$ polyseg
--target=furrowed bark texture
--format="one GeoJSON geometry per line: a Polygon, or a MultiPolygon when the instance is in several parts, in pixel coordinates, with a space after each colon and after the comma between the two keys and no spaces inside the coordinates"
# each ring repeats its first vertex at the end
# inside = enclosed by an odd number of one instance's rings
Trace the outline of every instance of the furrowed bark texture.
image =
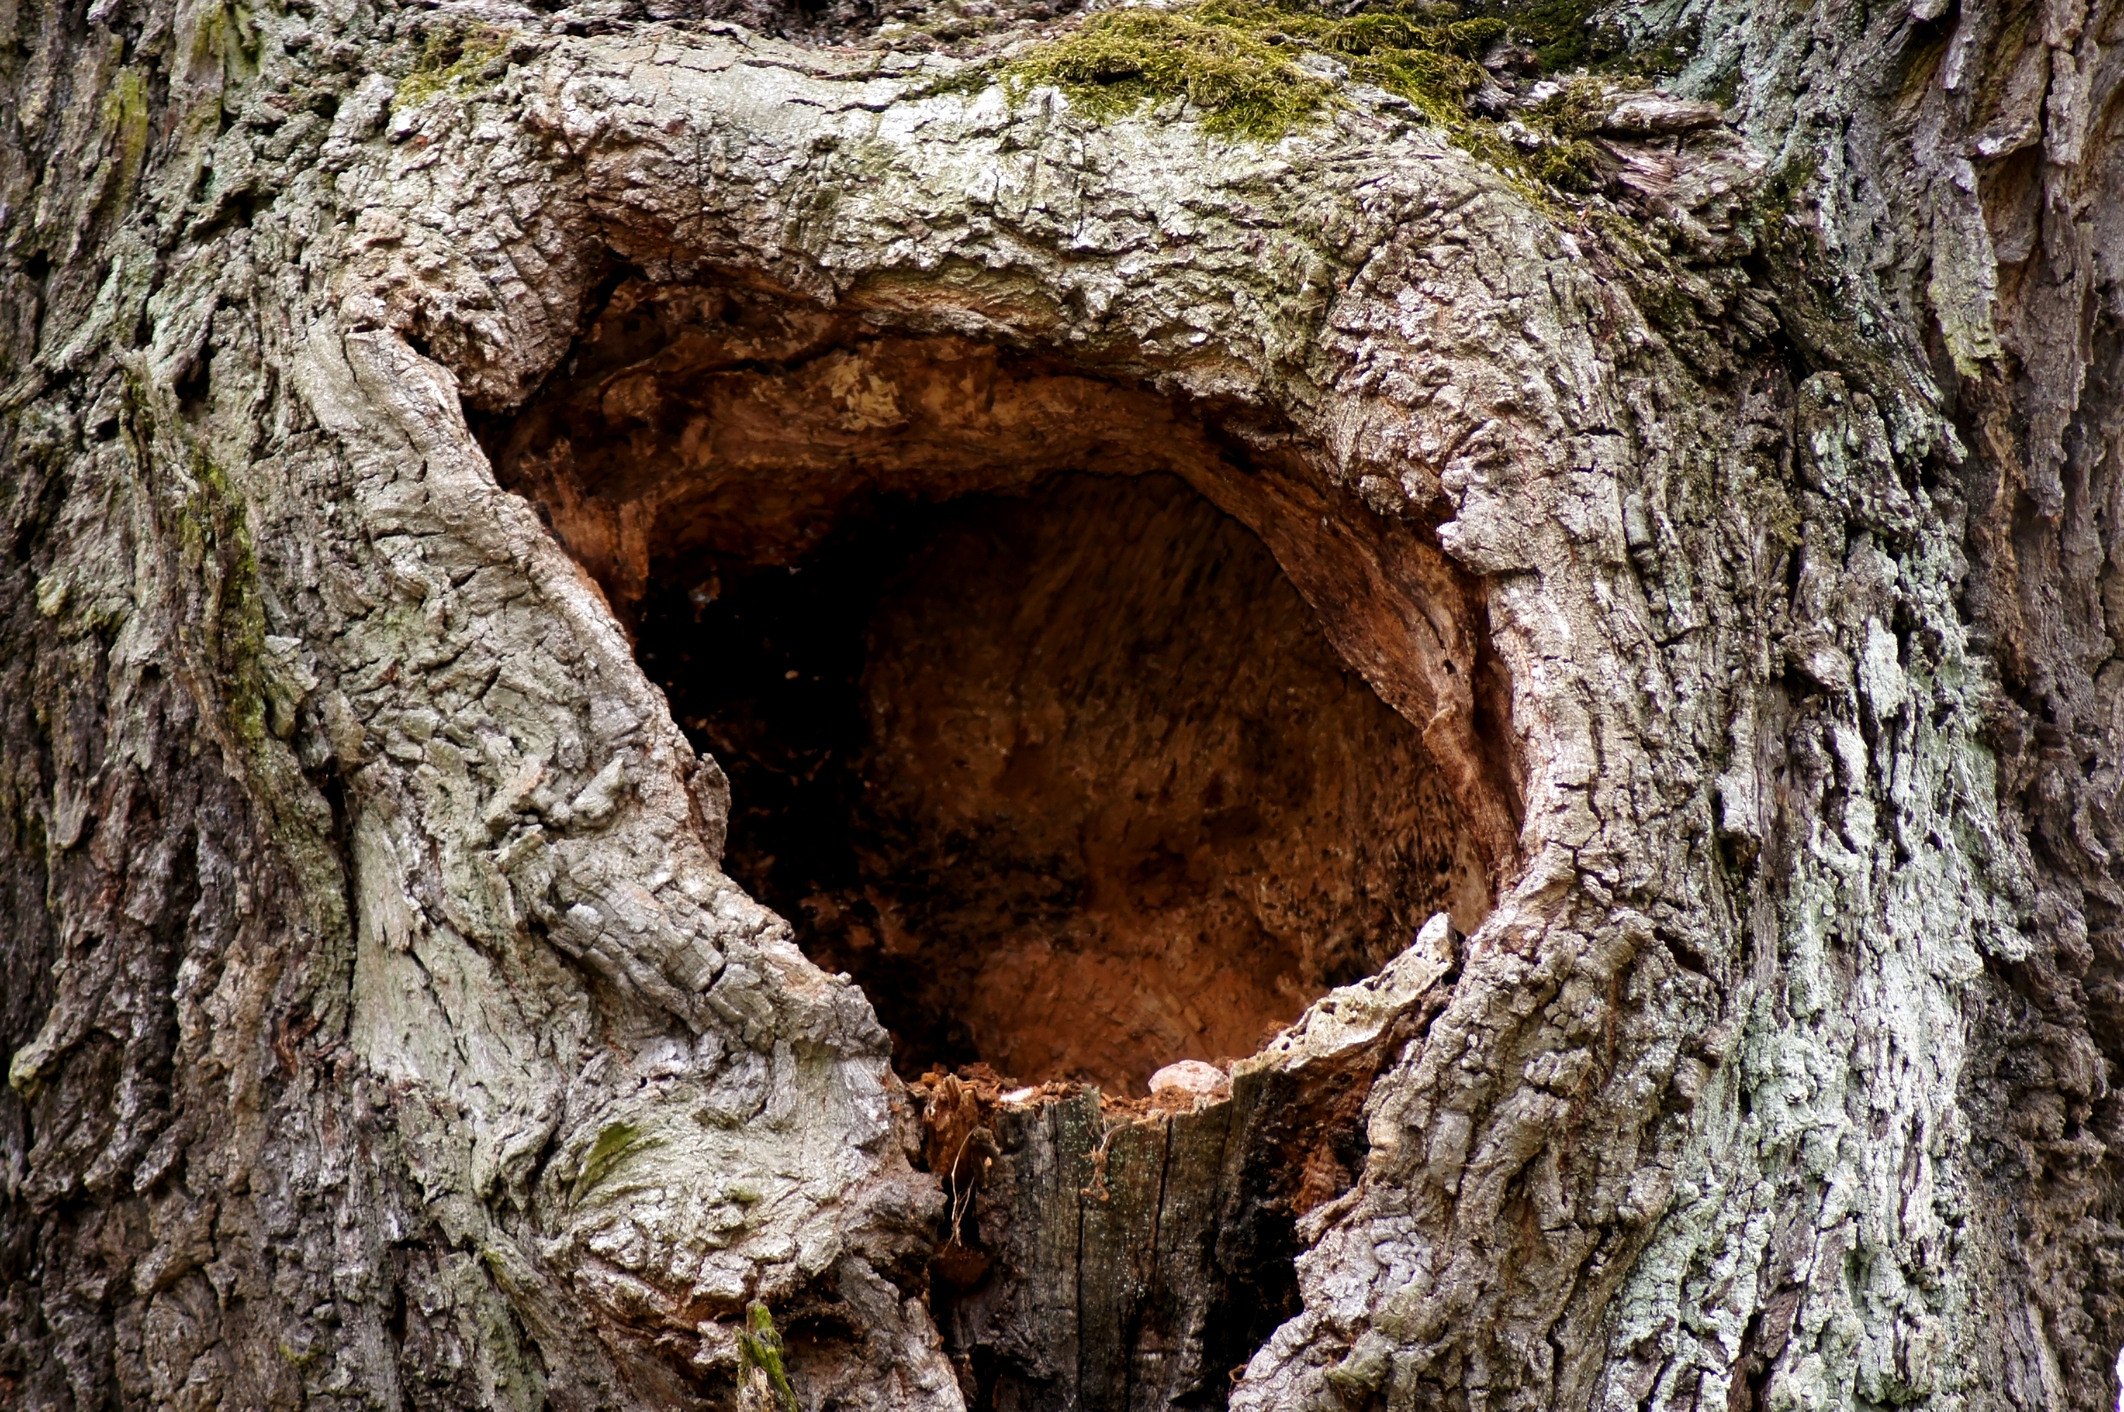
{"type": "Polygon", "coordinates": [[[8,102],[0,117],[0,853],[10,1090],[0,1097],[0,1387],[10,1405],[666,1407],[774,1396],[741,1335],[748,1303],[772,1308],[801,1406],[1387,1408],[2113,1407],[2119,991],[2119,396],[2113,6],[1650,6],[1604,17],[1646,45],[1687,40],[1677,91],[1730,102],[1727,123],[1667,102],[1602,119],[1600,203],[1515,186],[1376,89],[1274,145],[1211,136],[1182,104],[1099,125],[1052,93],[950,88],[954,61],[773,41],[733,27],[508,7],[14,2],[0,12],[8,102]],[[1329,996],[1212,1100],[1181,1113],[1102,1114],[1095,1099],[974,1103],[985,1174],[933,1153],[869,1002],[720,871],[729,792],[635,662],[622,622],[657,496],[502,467],[552,518],[501,482],[474,432],[563,385],[641,287],[721,304],[614,364],[604,415],[684,435],[676,365],[740,370],[799,412],[771,457],[656,466],[715,485],[951,476],[954,437],[994,449],[987,491],[1063,468],[1175,474],[1261,537],[1347,663],[1417,728],[1497,900],[1457,945],[1442,924],[1374,980],[1329,996]],[[1299,1243],[1292,1314],[1228,1373],[1213,1315],[1247,1267],[1248,1201],[1271,1202],[1299,1243]],[[476,59],[401,84],[441,30],[480,35],[476,59]],[[913,369],[990,364],[940,392],[913,369]],[[957,1240],[970,1200],[987,1268],[957,1240]]]}

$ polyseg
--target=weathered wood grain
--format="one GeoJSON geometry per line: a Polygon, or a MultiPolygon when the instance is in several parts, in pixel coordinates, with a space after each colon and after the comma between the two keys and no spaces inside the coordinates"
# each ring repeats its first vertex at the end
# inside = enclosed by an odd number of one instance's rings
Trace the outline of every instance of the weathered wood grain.
{"type": "Polygon", "coordinates": [[[1419,1036],[1444,1004],[1453,965],[1453,933],[1442,913],[1380,976],[1330,995],[1293,1036],[1235,1068],[1228,1096],[1211,1101],[1103,1103],[1097,1089],[1013,1098],[991,1074],[971,1082],[939,1074],[920,1085],[930,1152],[994,1153],[960,1165],[952,1180],[979,1183],[960,1240],[982,1254],[979,1263],[945,1254],[933,1294],[947,1347],[974,1402],[1042,1411],[1222,1406],[1236,1373],[1272,1328],[1296,1310],[1297,1221],[1345,1191],[1356,1174],[1334,1164],[1362,1145],[1362,1101],[1392,1053],[1419,1036]]]}

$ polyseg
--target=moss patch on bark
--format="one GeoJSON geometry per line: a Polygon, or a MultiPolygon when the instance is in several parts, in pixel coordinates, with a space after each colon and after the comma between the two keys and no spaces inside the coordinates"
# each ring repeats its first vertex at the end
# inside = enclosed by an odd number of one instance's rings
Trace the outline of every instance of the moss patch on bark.
{"type": "Polygon", "coordinates": [[[1058,88],[1084,113],[1101,122],[1179,98],[1197,110],[1207,131],[1273,142],[1331,112],[1340,80],[1372,85],[1406,100],[1464,149],[1511,176],[1543,189],[1579,193],[1593,188],[1594,152],[1583,139],[1613,81],[1580,77],[1502,123],[1483,116],[1470,103],[1490,79],[1479,60],[1500,42],[1529,47],[1544,72],[1588,57],[1582,14],[1561,3],[1520,14],[1465,17],[1453,5],[1416,6],[1339,16],[1286,0],[1205,0],[1175,9],[1130,8],[1097,13],[1074,30],[995,67],[976,68],[950,86],[971,89],[999,79],[1015,102],[1042,85],[1058,88]]]}
{"type": "Polygon", "coordinates": [[[1408,11],[1336,17],[1292,5],[1232,0],[1208,0],[1177,10],[1127,9],[1097,13],[1076,31],[1007,63],[999,75],[1014,95],[1051,83],[1095,118],[1118,116],[1146,104],[1182,97],[1202,110],[1208,129],[1269,140],[1281,136],[1325,112],[1333,94],[1332,66],[1303,63],[1309,55],[1327,56],[1346,66],[1351,76],[1398,93],[1441,122],[1466,118],[1465,100],[1484,80],[1476,59],[1486,45],[1505,35],[1506,22],[1494,18],[1430,21],[1408,11]]]}
{"type": "Polygon", "coordinates": [[[487,26],[461,27],[443,26],[430,31],[413,71],[400,81],[393,98],[393,110],[417,106],[444,92],[467,93],[500,76],[500,68],[506,64],[514,36],[507,30],[487,26]]]}

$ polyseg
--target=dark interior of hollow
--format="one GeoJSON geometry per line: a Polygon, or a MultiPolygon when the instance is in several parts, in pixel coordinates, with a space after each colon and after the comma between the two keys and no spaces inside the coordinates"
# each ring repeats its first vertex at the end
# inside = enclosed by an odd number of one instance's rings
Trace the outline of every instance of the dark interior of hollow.
{"type": "Polygon", "coordinates": [[[726,869],[789,922],[816,961],[855,976],[894,1035],[902,1073],[981,1060],[1022,1081],[1072,1077],[1139,1094],[1152,1071],[1177,1059],[1241,1057],[1331,987],[1377,969],[1438,909],[1467,931],[1482,919],[1517,830],[1516,786],[1505,741],[1510,685],[1486,642],[1480,585],[1445,559],[1420,516],[1386,514],[1321,472],[1291,430],[1246,407],[1179,400],[1134,379],[953,334],[888,332],[860,316],[762,292],[620,279],[584,338],[540,394],[510,416],[474,417],[502,483],[525,494],[609,597],[681,725],[733,780],[726,869]]]}
{"type": "Polygon", "coordinates": [[[1152,1071],[1177,1059],[1245,1056],[1327,989],[1377,970],[1434,911],[1466,912],[1483,879],[1416,732],[1345,666],[1260,540],[1173,476],[1057,475],[1020,492],[930,501],[875,496],[797,563],[765,565],[699,552],[652,559],[637,619],[638,655],[685,730],[731,774],[733,805],[725,867],[750,892],[789,920],[816,962],[856,977],[891,1032],[902,1073],[982,1061],[1025,1082],[1067,1077],[1140,1093],[1152,1071]]]}

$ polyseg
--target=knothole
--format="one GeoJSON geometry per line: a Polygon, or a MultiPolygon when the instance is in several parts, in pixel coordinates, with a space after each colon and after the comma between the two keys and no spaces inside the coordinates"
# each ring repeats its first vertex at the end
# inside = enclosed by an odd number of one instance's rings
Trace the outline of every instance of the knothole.
{"type": "Polygon", "coordinates": [[[1444,558],[1419,514],[1331,484],[1289,429],[1247,407],[1171,397],[1142,369],[1094,366],[736,291],[623,282],[568,364],[524,411],[480,426],[502,481],[526,495],[606,593],[683,729],[732,779],[726,871],[789,922],[812,959],[859,982],[894,1039],[894,1065],[927,1108],[930,1164],[949,1189],[932,1301],[971,1398],[979,1406],[1123,1406],[1155,1383],[1159,1405],[1222,1405],[1230,1369],[1292,1309],[1297,1221],[1351,1183],[1364,1157],[1358,1110],[1384,1050],[1300,1077],[1244,1062],[1326,993],[1379,972],[1436,916],[1468,932],[1483,918],[1515,827],[1514,781],[1501,744],[1507,687],[1486,646],[1479,589],[1444,558]]]}

